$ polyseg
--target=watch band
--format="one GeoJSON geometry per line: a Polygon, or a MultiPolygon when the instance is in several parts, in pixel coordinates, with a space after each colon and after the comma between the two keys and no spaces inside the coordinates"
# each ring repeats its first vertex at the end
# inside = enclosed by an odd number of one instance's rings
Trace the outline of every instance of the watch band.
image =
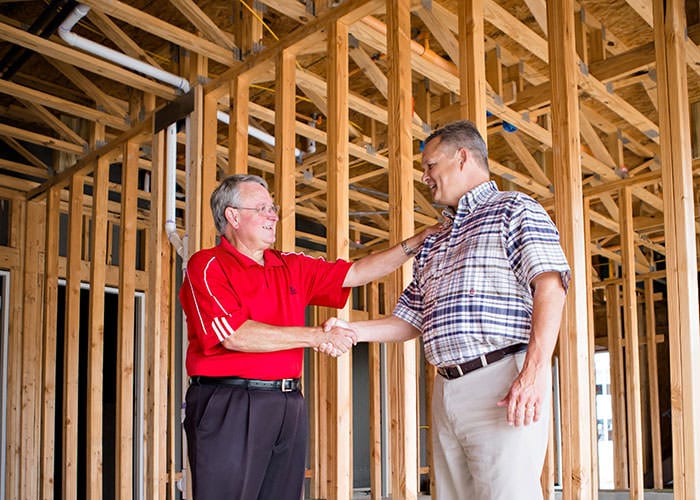
{"type": "Polygon", "coordinates": [[[415,249],[411,248],[407,245],[406,240],[405,240],[400,243],[400,244],[406,256],[410,256],[416,253],[415,249]]]}

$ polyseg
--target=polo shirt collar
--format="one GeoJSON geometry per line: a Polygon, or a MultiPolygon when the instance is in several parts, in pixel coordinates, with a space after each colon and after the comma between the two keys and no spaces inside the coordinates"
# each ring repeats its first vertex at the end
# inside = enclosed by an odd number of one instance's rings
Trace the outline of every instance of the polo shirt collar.
{"type": "MultiPolygon", "coordinates": [[[[225,252],[231,255],[239,261],[243,265],[247,267],[253,267],[260,266],[257,262],[241,252],[228,241],[224,236],[220,238],[219,248],[225,252]]],[[[267,248],[264,252],[265,267],[271,266],[272,267],[282,266],[283,263],[277,252],[267,248]]]]}
{"type": "Polygon", "coordinates": [[[452,221],[453,221],[456,215],[470,213],[488,200],[492,194],[498,191],[498,188],[495,181],[489,180],[478,185],[466,193],[460,198],[456,213],[453,208],[448,207],[442,211],[443,216],[452,221]]]}

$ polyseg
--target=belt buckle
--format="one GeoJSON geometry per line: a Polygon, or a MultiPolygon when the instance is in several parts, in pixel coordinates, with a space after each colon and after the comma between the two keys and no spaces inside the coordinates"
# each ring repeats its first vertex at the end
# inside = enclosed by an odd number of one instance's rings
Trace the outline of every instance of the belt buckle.
{"type": "Polygon", "coordinates": [[[281,379],[281,391],[284,392],[292,392],[295,388],[293,383],[295,379],[289,378],[285,379],[281,379]]]}

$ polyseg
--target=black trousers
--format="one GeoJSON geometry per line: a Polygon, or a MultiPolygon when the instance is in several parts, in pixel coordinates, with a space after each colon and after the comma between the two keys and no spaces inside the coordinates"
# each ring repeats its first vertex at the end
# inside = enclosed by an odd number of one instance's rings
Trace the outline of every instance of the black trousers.
{"type": "Polygon", "coordinates": [[[187,437],[188,455],[192,475],[194,500],[300,500],[303,489],[306,449],[308,432],[306,410],[302,394],[298,391],[288,392],[259,390],[223,385],[193,385],[188,388],[186,396],[186,414],[184,425],[187,437]]]}

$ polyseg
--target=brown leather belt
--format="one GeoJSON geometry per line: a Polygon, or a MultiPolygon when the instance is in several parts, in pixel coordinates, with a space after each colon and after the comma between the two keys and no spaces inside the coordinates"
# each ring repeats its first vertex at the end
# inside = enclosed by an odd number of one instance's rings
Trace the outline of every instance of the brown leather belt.
{"type": "Polygon", "coordinates": [[[192,385],[226,385],[243,387],[247,389],[252,389],[273,391],[290,392],[299,390],[301,386],[300,378],[290,378],[278,380],[265,380],[251,379],[236,377],[217,377],[193,376],[190,379],[192,385]]]}
{"type": "Polygon", "coordinates": [[[449,380],[458,378],[468,373],[498,361],[509,355],[517,353],[526,350],[528,345],[523,343],[517,343],[504,348],[492,351],[473,359],[467,361],[461,364],[438,368],[437,371],[441,376],[449,380]]]}

